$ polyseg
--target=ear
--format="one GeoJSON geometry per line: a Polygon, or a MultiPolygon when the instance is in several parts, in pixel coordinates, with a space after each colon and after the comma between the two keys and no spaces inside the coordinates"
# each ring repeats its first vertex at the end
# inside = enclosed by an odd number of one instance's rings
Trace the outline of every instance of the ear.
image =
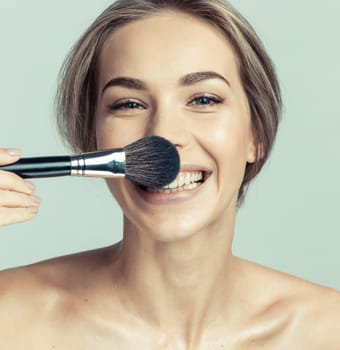
{"type": "Polygon", "coordinates": [[[247,162],[249,163],[253,163],[258,160],[264,157],[264,148],[262,143],[258,143],[256,140],[254,135],[252,131],[250,131],[248,147],[247,158],[247,162]]]}

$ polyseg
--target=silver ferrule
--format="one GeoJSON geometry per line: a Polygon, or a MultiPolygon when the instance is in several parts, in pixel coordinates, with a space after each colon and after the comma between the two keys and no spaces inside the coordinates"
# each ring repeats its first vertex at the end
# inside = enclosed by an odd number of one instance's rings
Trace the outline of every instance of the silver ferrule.
{"type": "Polygon", "coordinates": [[[71,176],[99,177],[102,178],[110,178],[125,177],[125,153],[123,149],[115,149],[113,150],[106,150],[87,153],[82,154],[74,156],[71,156],[71,176]]]}

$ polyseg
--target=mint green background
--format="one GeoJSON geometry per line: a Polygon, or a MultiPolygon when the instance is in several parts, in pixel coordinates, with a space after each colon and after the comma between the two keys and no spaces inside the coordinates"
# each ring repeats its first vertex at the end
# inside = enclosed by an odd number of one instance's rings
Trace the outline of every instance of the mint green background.
{"type": "MultiPolygon", "coordinates": [[[[263,0],[233,0],[233,4],[244,14],[255,27],[276,64],[281,81],[285,105],[284,117],[272,156],[259,177],[251,186],[245,204],[239,212],[233,252],[243,257],[312,281],[340,289],[340,225],[339,220],[340,178],[340,100],[339,96],[340,62],[339,25],[340,1],[290,0],[283,1],[263,0]]],[[[29,1],[0,1],[0,43],[1,47],[0,66],[0,147],[21,147],[25,156],[66,153],[56,133],[52,113],[52,105],[58,71],[63,59],[71,46],[87,26],[111,2],[103,0],[92,1],[70,0],[33,0],[29,1]]],[[[35,180],[38,195],[43,199],[39,216],[31,222],[0,228],[0,269],[25,264],[52,257],[112,244],[120,239],[122,230],[121,213],[102,180],[65,178],[61,179],[35,180]]]]}

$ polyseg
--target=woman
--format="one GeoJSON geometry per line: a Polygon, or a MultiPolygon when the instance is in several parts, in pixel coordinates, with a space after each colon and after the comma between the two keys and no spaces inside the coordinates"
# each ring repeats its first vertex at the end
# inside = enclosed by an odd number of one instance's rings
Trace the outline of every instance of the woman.
{"type": "MultiPolygon", "coordinates": [[[[245,187],[260,170],[268,156],[275,137],[281,107],[280,92],[272,65],[261,44],[249,25],[229,4],[219,0],[144,0],[123,0],[115,3],[102,14],[79,41],[65,63],[58,95],[59,120],[62,133],[75,150],[85,151],[123,146],[147,135],[161,135],[176,144],[181,160],[181,172],[170,189],[144,190],[126,180],[107,180],[108,187],[124,212],[124,239],[112,247],[55,259],[26,267],[3,272],[0,276],[1,340],[5,349],[257,349],[340,349],[339,323],[340,319],[340,299],[338,293],[257,265],[233,256],[231,251],[236,209],[243,199],[245,187]],[[188,190],[183,184],[192,184],[188,190]]],[[[32,196],[33,190],[30,184],[4,171],[0,176],[2,208],[1,225],[30,219],[36,214],[39,200],[32,196]]],[[[20,155],[14,150],[1,150],[1,164],[16,161],[20,155]]]]}

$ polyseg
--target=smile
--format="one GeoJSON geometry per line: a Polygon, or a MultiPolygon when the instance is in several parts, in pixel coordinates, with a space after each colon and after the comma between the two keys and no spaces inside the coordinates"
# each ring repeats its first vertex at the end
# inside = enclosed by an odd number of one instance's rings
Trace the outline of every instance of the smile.
{"type": "Polygon", "coordinates": [[[166,186],[159,188],[144,187],[143,189],[148,192],[155,193],[166,193],[166,194],[190,190],[194,189],[201,185],[205,180],[205,173],[202,171],[194,171],[196,172],[190,171],[192,172],[180,172],[176,179],[172,182],[166,186]]]}

